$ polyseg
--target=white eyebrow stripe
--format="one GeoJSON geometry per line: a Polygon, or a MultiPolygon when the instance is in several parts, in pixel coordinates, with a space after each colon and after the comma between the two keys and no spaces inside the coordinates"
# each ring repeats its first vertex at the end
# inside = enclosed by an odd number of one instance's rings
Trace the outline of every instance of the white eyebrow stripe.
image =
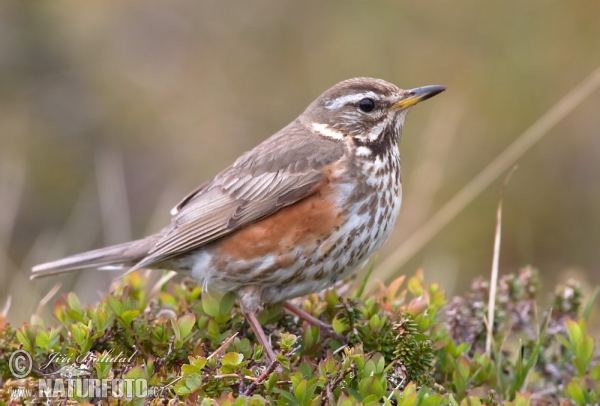
{"type": "Polygon", "coordinates": [[[337,109],[345,105],[357,102],[365,98],[371,98],[379,101],[379,96],[375,93],[371,91],[366,92],[341,96],[335,99],[328,101],[326,107],[327,109],[332,110],[337,109]]]}
{"type": "Polygon", "coordinates": [[[338,140],[342,140],[345,138],[344,137],[343,133],[330,127],[326,124],[316,123],[312,123],[312,127],[314,131],[323,136],[334,139],[338,140]]]}

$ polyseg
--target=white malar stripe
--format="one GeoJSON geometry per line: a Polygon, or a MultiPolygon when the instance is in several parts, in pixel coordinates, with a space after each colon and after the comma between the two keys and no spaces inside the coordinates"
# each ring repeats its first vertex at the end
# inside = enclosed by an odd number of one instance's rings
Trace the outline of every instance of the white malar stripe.
{"type": "Polygon", "coordinates": [[[372,152],[368,147],[363,146],[359,146],[356,150],[356,154],[359,156],[369,156],[373,153],[372,152]]]}
{"type": "Polygon", "coordinates": [[[388,127],[389,123],[389,118],[386,118],[386,119],[377,125],[377,126],[373,127],[369,133],[368,137],[370,141],[374,141],[378,139],[381,135],[384,130],[388,127]]]}
{"type": "Polygon", "coordinates": [[[379,96],[375,93],[371,91],[356,94],[352,94],[339,97],[328,102],[326,106],[327,110],[334,110],[349,104],[355,103],[365,98],[370,98],[375,100],[379,100],[379,96]]]}
{"type": "Polygon", "coordinates": [[[343,133],[330,127],[326,124],[317,123],[313,123],[312,126],[313,130],[317,133],[323,136],[333,139],[339,140],[343,140],[345,138],[344,137],[343,133]]]}

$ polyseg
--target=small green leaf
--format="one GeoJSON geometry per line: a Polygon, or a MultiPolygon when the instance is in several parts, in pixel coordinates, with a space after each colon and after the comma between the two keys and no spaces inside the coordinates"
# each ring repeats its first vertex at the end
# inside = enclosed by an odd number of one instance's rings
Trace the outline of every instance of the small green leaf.
{"type": "Polygon", "coordinates": [[[180,396],[184,396],[190,394],[192,391],[186,386],[186,382],[183,380],[181,380],[176,383],[174,387],[174,391],[180,396]]]}
{"type": "Polygon", "coordinates": [[[332,325],[332,326],[334,330],[337,334],[343,334],[349,327],[350,326],[346,323],[340,318],[336,316],[333,320],[332,325]]]}
{"type": "Polygon", "coordinates": [[[268,379],[265,383],[265,386],[267,390],[273,390],[278,380],[278,377],[276,372],[274,372],[270,374],[268,379]]]}
{"type": "Polygon", "coordinates": [[[71,332],[74,339],[80,347],[84,347],[86,339],[88,335],[88,331],[82,326],[75,324],[74,323],[71,327],[71,332]]]}
{"type": "Polygon", "coordinates": [[[276,360],[284,367],[289,367],[291,362],[289,358],[281,354],[277,354],[276,356],[276,360]]]}
{"type": "Polygon", "coordinates": [[[222,365],[236,366],[240,365],[243,360],[243,354],[238,353],[234,352],[229,352],[231,353],[228,353],[223,357],[221,361],[222,365]]]}
{"type": "Polygon", "coordinates": [[[233,308],[235,300],[235,293],[231,292],[229,292],[222,297],[220,301],[219,308],[219,314],[222,315],[229,314],[233,308]]]}
{"type": "Polygon", "coordinates": [[[81,313],[82,311],[80,303],[75,293],[72,292],[68,294],[67,299],[69,305],[71,309],[72,309],[78,313],[81,313]]]}
{"type": "Polygon", "coordinates": [[[49,338],[46,332],[42,331],[41,331],[37,333],[36,338],[36,345],[41,348],[45,350],[47,350],[49,346],[50,342],[49,338]]]}
{"type": "Polygon", "coordinates": [[[130,370],[125,374],[125,378],[134,379],[145,379],[146,377],[145,373],[142,367],[140,366],[136,366],[130,370]]]}
{"type": "Polygon", "coordinates": [[[193,392],[199,388],[202,382],[202,376],[199,374],[191,374],[185,376],[185,384],[190,391],[191,392],[193,392]]]}
{"type": "Polygon", "coordinates": [[[140,311],[138,310],[128,310],[123,312],[120,316],[121,318],[124,322],[126,326],[130,326],[133,320],[139,315],[140,311]]]}
{"type": "Polygon", "coordinates": [[[124,310],[123,305],[117,298],[112,295],[108,295],[108,303],[110,307],[114,312],[117,316],[121,316],[124,310]]]}
{"type": "Polygon", "coordinates": [[[584,392],[580,385],[574,382],[570,382],[567,387],[567,390],[571,398],[579,405],[583,406],[586,405],[584,392]]]}
{"type": "Polygon", "coordinates": [[[575,350],[576,358],[581,362],[584,369],[578,372],[583,376],[586,372],[587,368],[591,362],[593,357],[594,349],[594,341],[591,336],[585,335],[580,338],[576,345],[575,350]]]}
{"type": "Polygon", "coordinates": [[[189,313],[180,317],[177,321],[180,331],[180,339],[185,339],[191,332],[196,321],[196,317],[193,313],[189,313]]]}
{"type": "Polygon", "coordinates": [[[183,364],[185,365],[182,365],[181,369],[183,373],[188,375],[191,374],[199,374],[201,373],[201,369],[196,366],[187,364],[183,364]]]}
{"type": "Polygon", "coordinates": [[[590,373],[591,380],[592,379],[598,381],[600,381],[600,363],[596,365],[593,367],[590,373]]]}
{"type": "Polygon", "coordinates": [[[572,346],[572,348],[575,348],[577,343],[581,338],[583,334],[583,333],[578,323],[571,319],[567,319],[566,322],[565,322],[569,338],[569,340],[572,346]]]}
{"type": "Polygon", "coordinates": [[[383,395],[384,391],[380,381],[374,376],[370,376],[370,377],[362,379],[359,384],[359,392],[364,396],[375,395],[376,399],[374,400],[379,400],[383,395]]]}
{"type": "Polygon", "coordinates": [[[468,359],[463,355],[462,355],[458,358],[457,363],[457,365],[458,371],[462,378],[466,380],[469,378],[470,372],[470,363],[468,359]]]}
{"type": "Polygon", "coordinates": [[[477,398],[470,396],[466,398],[460,403],[460,406],[482,406],[481,400],[477,398]]]}
{"type": "Polygon", "coordinates": [[[209,316],[214,317],[219,315],[220,301],[208,291],[202,292],[201,300],[204,312],[209,316]]]}
{"type": "Polygon", "coordinates": [[[207,363],[207,358],[203,357],[188,357],[188,358],[190,361],[191,365],[192,365],[199,369],[203,369],[207,363]]]}
{"type": "Polygon", "coordinates": [[[16,336],[17,334],[17,340],[25,347],[31,349],[31,343],[24,332],[27,327],[25,325],[22,329],[18,330],[17,331],[16,336]]]}
{"type": "Polygon", "coordinates": [[[420,406],[438,406],[441,404],[442,400],[442,395],[438,394],[433,394],[435,395],[430,395],[422,400],[420,404],[420,406]]]}
{"type": "Polygon", "coordinates": [[[315,385],[310,385],[306,379],[302,379],[294,388],[294,394],[300,406],[305,406],[309,405],[311,401],[314,394],[314,391],[316,387],[315,385]]]}

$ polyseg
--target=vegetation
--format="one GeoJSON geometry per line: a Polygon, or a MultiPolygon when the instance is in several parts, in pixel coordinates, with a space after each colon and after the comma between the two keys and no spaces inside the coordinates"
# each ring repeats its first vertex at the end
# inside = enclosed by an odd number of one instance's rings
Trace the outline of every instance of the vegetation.
{"type": "MultiPolygon", "coordinates": [[[[280,305],[263,309],[259,317],[278,354],[277,362],[270,364],[230,293],[220,298],[187,280],[150,286],[138,272],[127,276],[99,305],[82,307],[74,294],[63,295],[53,306],[57,324],[48,328],[38,319],[17,329],[0,319],[0,371],[3,380],[0,395],[1,404],[46,402],[38,387],[40,378],[60,378],[68,365],[89,372],[96,378],[147,379],[149,396],[112,399],[108,402],[137,404],[308,405],[394,404],[399,405],[481,405],[594,404],[600,399],[600,366],[598,348],[588,329],[594,296],[583,305],[581,289],[575,282],[558,288],[552,298],[551,311],[538,308],[539,283],[535,269],[525,268],[516,275],[503,276],[498,283],[491,353],[485,354],[488,283],[477,279],[466,294],[448,301],[438,284],[425,285],[421,271],[409,278],[401,277],[373,292],[351,291],[348,284],[304,298],[300,304],[304,310],[332,324],[335,333],[320,331],[285,313],[280,305]],[[27,378],[15,379],[10,370],[9,356],[19,348],[33,354],[33,370],[27,378]],[[18,387],[33,388],[32,399],[11,399],[18,387]],[[93,354],[96,358],[81,359],[81,354],[93,354]]],[[[92,394],[83,398],[73,395],[72,401],[82,403],[101,401],[92,394]]]]}

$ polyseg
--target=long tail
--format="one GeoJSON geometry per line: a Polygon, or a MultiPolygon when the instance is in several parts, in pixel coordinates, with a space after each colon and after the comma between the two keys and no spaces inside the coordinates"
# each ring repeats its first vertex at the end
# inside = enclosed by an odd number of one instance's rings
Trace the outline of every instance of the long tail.
{"type": "Polygon", "coordinates": [[[155,244],[159,237],[158,235],[152,235],[146,238],[82,253],[76,254],[59,260],[38,265],[32,268],[33,274],[29,279],[34,279],[68,272],[79,269],[86,268],[100,267],[110,265],[132,266],[144,258],[155,244]]]}

